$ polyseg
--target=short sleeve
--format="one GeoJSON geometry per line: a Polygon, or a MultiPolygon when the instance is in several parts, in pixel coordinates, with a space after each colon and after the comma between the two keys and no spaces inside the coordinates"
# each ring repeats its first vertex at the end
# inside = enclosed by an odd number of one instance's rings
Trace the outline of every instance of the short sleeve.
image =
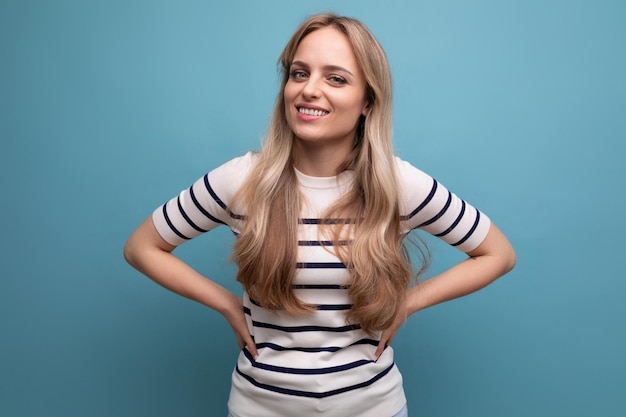
{"type": "Polygon", "coordinates": [[[480,211],[447,189],[439,182],[427,174],[403,160],[396,158],[396,168],[401,190],[401,217],[404,233],[414,229],[420,229],[440,238],[449,244],[465,252],[469,252],[479,246],[485,238],[490,228],[490,219],[480,211]]]}
{"type": "Polygon", "coordinates": [[[243,183],[254,163],[255,155],[250,152],[242,156],[229,161],[201,177],[188,188],[156,209],[152,215],[153,222],[158,232],[164,240],[173,245],[179,245],[222,224],[232,227],[241,216],[228,210],[229,203],[243,183]]]}

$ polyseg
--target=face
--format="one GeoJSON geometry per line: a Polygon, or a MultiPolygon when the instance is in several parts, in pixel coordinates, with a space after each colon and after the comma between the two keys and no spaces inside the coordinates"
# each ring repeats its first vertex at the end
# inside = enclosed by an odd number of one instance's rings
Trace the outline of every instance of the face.
{"type": "Polygon", "coordinates": [[[367,105],[365,97],[366,82],[347,37],[343,33],[332,27],[325,27],[308,34],[299,44],[291,65],[289,78],[284,90],[285,109],[287,122],[300,145],[317,147],[326,146],[330,149],[351,151],[360,116],[367,113],[367,105]]]}

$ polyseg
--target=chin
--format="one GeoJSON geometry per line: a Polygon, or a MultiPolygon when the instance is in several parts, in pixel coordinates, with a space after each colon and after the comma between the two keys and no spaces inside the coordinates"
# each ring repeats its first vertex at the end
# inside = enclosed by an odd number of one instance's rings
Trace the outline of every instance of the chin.
{"type": "Polygon", "coordinates": [[[324,136],[322,134],[314,132],[307,131],[303,131],[298,129],[292,130],[296,139],[305,142],[314,142],[322,140],[324,140],[324,136]]]}

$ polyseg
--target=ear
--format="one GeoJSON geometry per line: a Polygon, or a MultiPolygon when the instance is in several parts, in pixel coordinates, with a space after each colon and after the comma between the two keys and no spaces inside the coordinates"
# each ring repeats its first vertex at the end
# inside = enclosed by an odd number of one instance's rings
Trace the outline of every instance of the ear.
{"type": "Polygon", "coordinates": [[[361,114],[366,117],[369,115],[370,109],[370,103],[368,102],[366,102],[362,110],[361,114]]]}

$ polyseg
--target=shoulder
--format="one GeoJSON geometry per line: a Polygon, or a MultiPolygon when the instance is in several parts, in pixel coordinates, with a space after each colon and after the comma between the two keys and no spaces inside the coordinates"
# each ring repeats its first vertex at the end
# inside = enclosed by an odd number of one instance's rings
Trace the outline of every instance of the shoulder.
{"type": "Polygon", "coordinates": [[[254,152],[250,151],[242,155],[234,158],[226,162],[209,172],[209,175],[213,177],[232,175],[236,177],[245,177],[254,167],[258,158],[258,154],[254,152]]]}
{"type": "Polygon", "coordinates": [[[425,172],[397,156],[394,159],[394,167],[399,188],[402,196],[410,198],[412,196],[421,195],[430,191],[436,183],[435,179],[425,172]]]}
{"type": "Polygon", "coordinates": [[[428,174],[410,163],[395,156],[395,167],[398,186],[400,213],[408,218],[412,218],[419,213],[419,219],[414,219],[415,221],[420,220],[422,216],[431,216],[445,206],[449,197],[449,192],[441,184],[428,174]]]}
{"type": "Polygon", "coordinates": [[[256,164],[259,156],[254,152],[250,151],[243,155],[234,158],[224,163],[211,171],[206,175],[206,179],[212,184],[226,187],[230,189],[238,189],[246,179],[256,164]]]}
{"type": "Polygon", "coordinates": [[[243,185],[256,164],[258,157],[256,153],[252,152],[248,152],[245,154],[234,158],[213,169],[197,181],[193,187],[201,191],[208,194],[224,208],[229,205],[233,197],[243,185]]]}
{"type": "Polygon", "coordinates": [[[450,191],[432,177],[409,163],[396,158],[396,174],[398,179],[401,214],[407,229],[420,228],[435,236],[439,237],[448,243],[466,252],[476,248],[488,233],[490,219],[477,209],[450,191]]]}

